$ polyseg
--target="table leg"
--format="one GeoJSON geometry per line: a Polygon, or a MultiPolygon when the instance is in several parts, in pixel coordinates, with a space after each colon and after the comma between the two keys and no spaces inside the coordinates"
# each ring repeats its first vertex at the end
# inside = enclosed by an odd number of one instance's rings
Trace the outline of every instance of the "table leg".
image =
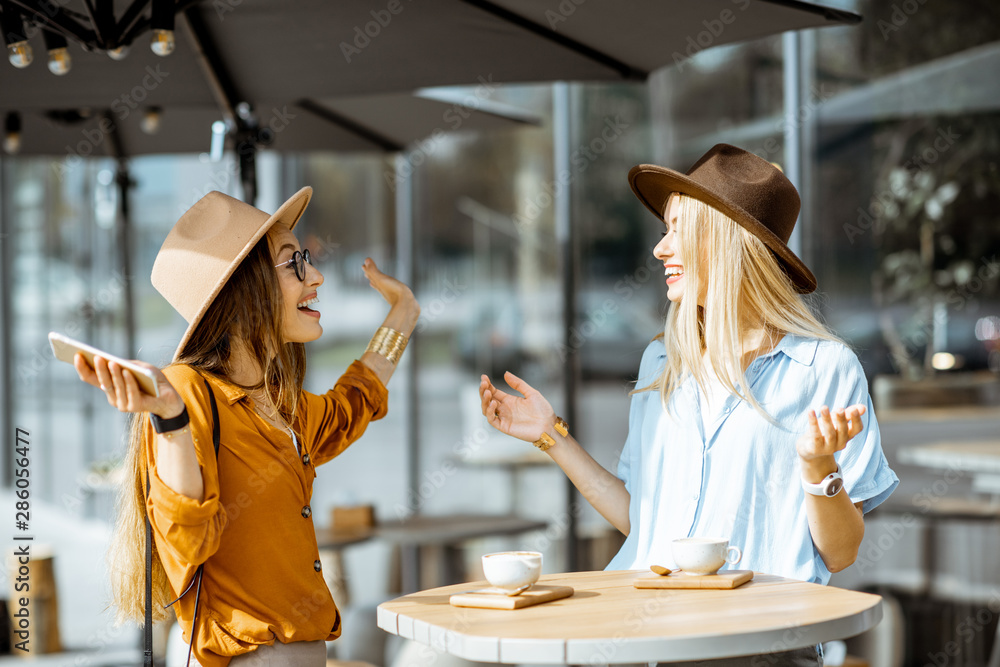
{"type": "Polygon", "coordinates": [[[992,649],[987,663],[987,667],[1000,667],[1000,624],[999,622],[994,636],[992,649]]]}
{"type": "Polygon", "coordinates": [[[460,545],[450,544],[443,546],[443,551],[441,560],[440,585],[448,585],[457,583],[461,583],[465,581],[464,550],[460,545]]]}
{"type": "Polygon", "coordinates": [[[345,609],[349,606],[351,601],[348,587],[346,571],[341,550],[334,549],[322,555],[324,577],[335,601],[340,609],[345,609]]]}
{"type": "Polygon", "coordinates": [[[411,543],[405,543],[400,545],[401,559],[401,571],[402,575],[401,580],[402,593],[406,595],[420,590],[420,550],[419,545],[411,543]]]}

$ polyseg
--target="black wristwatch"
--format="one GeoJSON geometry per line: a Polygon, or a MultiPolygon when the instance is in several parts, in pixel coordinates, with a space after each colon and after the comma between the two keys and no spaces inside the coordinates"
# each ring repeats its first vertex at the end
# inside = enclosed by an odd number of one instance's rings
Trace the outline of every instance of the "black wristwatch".
{"type": "Polygon", "coordinates": [[[164,419],[153,413],[150,413],[150,419],[156,433],[160,434],[180,429],[187,425],[191,421],[185,405],[181,413],[173,418],[164,419]]]}

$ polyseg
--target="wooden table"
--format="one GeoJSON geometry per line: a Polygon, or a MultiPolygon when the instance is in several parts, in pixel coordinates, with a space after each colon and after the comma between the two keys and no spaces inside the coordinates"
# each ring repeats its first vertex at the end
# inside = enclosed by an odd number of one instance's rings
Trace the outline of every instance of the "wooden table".
{"type": "Polygon", "coordinates": [[[648,572],[616,571],[544,575],[539,583],[573,586],[575,594],[570,598],[513,611],[459,608],[449,605],[449,595],[486,586],[485,582],[461,584],[423,591],[389,601],[377,607],[379,628],[469,660],[506,663],[565,664],[626,663],[707,659],[789,650],[859,634],[878,624],[882,616],[879,596],[757,573],[753,581],[735,590],[639,590],[632,585],[635,578],[648,572]]]}

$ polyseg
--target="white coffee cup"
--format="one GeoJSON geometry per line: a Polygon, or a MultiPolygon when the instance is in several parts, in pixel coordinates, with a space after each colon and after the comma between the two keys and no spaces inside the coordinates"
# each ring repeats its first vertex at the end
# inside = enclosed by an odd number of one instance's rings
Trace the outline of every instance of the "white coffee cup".
{"type": "Polygon", "coordinates": [[[542,562],[542,554],[538,552],[526,551],[509,551],[489,554],[482,556],[482,564],[485,577],[492,586],[509,591],[513,591],[524,586],[529,586],[535,583],[541,574],[542,562]]]}
{"type": "Polygon", "coordinates": [[[709,575],[714,574],[722,567],[727,564],[736,564],[742,559],[742,552],[738,547],[730,546],[727,538],[690,537],[672,540],[672,552],[675,563],[684,573],[695,575],[709,575]]]}

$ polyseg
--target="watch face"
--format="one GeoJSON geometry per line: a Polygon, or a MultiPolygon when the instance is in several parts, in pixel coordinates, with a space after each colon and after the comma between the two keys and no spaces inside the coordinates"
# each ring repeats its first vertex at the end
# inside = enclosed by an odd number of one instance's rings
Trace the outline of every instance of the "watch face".
{"type": "Polygon", "coordinates": [[[825,494],[829,497],[835,496],[842,489],[843,485],[843,480],[840,478],[836,478],[831,480],[827,487],[825,494]]]}

